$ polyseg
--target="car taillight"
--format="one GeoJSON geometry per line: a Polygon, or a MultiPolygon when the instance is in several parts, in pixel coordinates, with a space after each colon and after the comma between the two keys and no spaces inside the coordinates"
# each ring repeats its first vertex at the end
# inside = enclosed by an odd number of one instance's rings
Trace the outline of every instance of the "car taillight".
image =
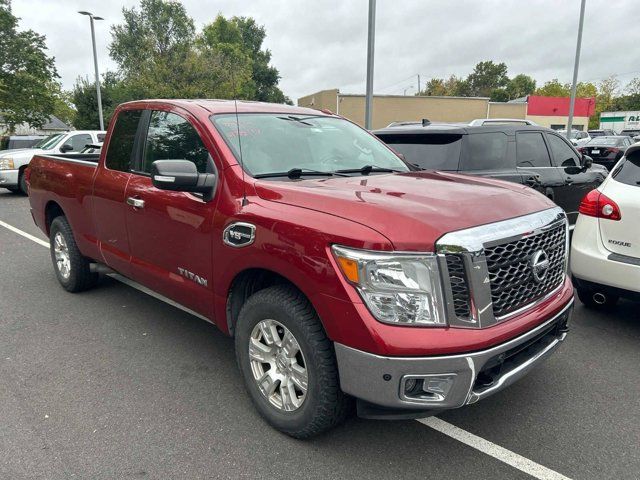
{"type": "Polygon", "coordinates": [[[585,148],[581,147],[578,147],[577,149],[579,153],[584,153],[582,154],[586,153],[585,148]]]}
{"type": "Polygon", "coordinates": [[[585,215],[599,218],[603,218],[617,221],[621,219],[621,211],[616,203],[598,190],[592,190],[583,198],[579,207],[579,213],[585,215]]]}

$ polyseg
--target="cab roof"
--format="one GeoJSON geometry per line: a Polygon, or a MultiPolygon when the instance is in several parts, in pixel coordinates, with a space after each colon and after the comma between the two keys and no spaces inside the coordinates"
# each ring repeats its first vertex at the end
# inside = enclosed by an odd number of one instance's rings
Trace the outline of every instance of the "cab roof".
{"type": "Polygon", "coordinates": [[[242,100],[214,99],[146,99],[122,104],[123,108],[148,108],[154,105],[170,105],[180,107],[188,111],[195,113],[196,110],[205,111],[211,114],[215,114],[236,113],[236,104],[238,113],[281,113],[303,115],[330,115],[330,113],[314,109],[287,105],[263,102],[242,100]]]}

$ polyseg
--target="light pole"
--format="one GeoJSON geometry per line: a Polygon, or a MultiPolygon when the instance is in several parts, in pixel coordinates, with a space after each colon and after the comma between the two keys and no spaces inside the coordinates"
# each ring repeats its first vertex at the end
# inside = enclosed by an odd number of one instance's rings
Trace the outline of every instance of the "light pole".
{"type": "Polygon", "coordinates": [[[97,58],[95,37],[94,20],[103,20],[103,17],[95,16],[91,13],[86,11],[79,11],[80,14],[84,15],[89,16],[90,20],[93,51],[95,75],[95,79],[97,95],[97,99],[99,116],[100,130],[104,130],[104,124],[102,107],[99,75],[97,58]]]}
{"type": "Polygon", "coordinates": [[[572,85],[570,100],[568,121],[567,126],[567,139],[571,140],[571,132],[573,125],[574,109],[576,93],[578,72],[582,37],[584,17],[585,7],[586,0],[582,0],[580,12],[578,33],[575,57],[572,85]]]}
{"type": "Polygon", "coordinates": [[[368,27],[367,67],[366,88],[365,109],[365,129],[371,129],[372,118],[373,88],[374,57],[375,29],[375,20],[376,0],[369,0],[368,27]]]}

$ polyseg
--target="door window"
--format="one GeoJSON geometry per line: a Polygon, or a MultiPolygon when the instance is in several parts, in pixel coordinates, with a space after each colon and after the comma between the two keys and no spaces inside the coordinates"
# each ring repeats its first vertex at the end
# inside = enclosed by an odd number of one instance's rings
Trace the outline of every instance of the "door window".
{"type": "Polygon", "coordinates": [[[93,143],[92,138],[90,134],[79,134],[71,137],[65,142],[63,146],[71,146],[73,150],[69,150],[78,152],[84,148],[88,144],[93,143]]]}
{"type": "Polygon", "coordinates": [[[209,154],[198,133],[188,121],[176,114],[162,111],[153,111],[150,118],[146,143],[143,157],[142,172],[150,173],[152,163],[157,160],[189,160],[196,165],[198,172],[203,173],[208,171],[209,154]]]}
{"type": "Polygon", "coordinates": [[[130,170],[134,144],[139,122],[142,115],[142,110],[126,110],[119,113],[111,135],[105,161],[106,167],[112,170],[126,171],[130,170]]]}
{"type": "Polygon", "coordinates": [[[467,135],[465,144],[463,148],[463,164],[461,170],[465,171],[505,169],[514,167],[512,158],[508,158],[507,153],[507,136],[503,133],[483,133],[467,135]]]}
{"type": "Polygon", "coordinates": [[[521,167],[551,167],[549,154],[541,132],[519,132],[516,136],[517,166],[521,167]]]}
{"type": "Polygon", "coordinates": [[[573,148],[562,138],[556,135],[548,134],[547,136],[553,157],[555,166],[563,167],[580,166],[580,158],[573,148]]]}

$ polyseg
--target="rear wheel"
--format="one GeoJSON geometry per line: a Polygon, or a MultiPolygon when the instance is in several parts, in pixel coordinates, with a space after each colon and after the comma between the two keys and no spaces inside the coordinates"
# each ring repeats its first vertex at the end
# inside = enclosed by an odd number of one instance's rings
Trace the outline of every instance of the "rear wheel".
{"type": "Polygon", "coordinates": [[[578,286],[576,288],[578,297],[580,300],[586,307],[596,309],[609,309],[614,307],[617,303],[619,299],[619,296],[610,294],[611,293],[596,289],[589,289],[578,286]]]}
{"type": "Polygon", "coordinates": [[[79,292],[93,287],[97,282],[99,274],[90,272],[90,261],[82,255],[79,250],[74,239],[71,228],[64,216],[58,216],[53,221],[50,228],[50,251],[53,264],[58,280],[64,289],[70,292],[79,292]]]}
{"type": "Polygon", "coordinates": [[[284,286],[273,286],[260,291],[250,297],[242,308],[236,327],[236,356],[245,385],[257,409],[268,422],[277,429],[295,438],[308,438],[331,428],[344,419],[348,410],[349,400],[339,387],[338,371],[332,343],[327,337],[314,309],[303,295],[292,287],[284,286]]]}

